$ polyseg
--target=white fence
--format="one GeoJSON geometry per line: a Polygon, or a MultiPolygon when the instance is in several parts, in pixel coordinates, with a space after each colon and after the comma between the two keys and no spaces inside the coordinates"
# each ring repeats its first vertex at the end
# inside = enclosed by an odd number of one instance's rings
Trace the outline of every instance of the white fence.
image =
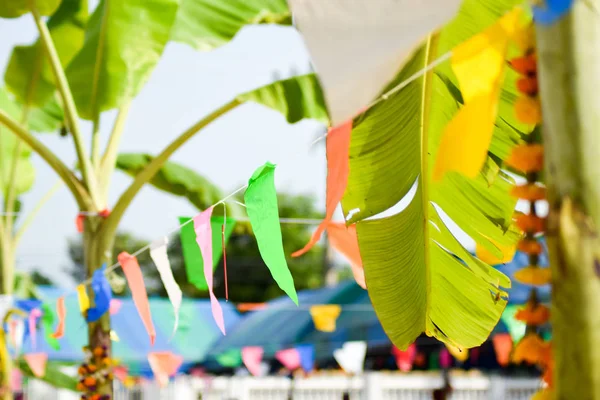
{"type": "MultiPolygon", "coordinates": [[[[212,377],[203,378],[179,377],[167,387],[162,389],[152,383],[131,389],[126,389],[116,383],[114,400],[288,400],[291,392],[293,400],[342,400],[343,394],[347,392],[352,400],[431,400],[433,391],[443,385],[442,375],[430,373],[367,373],[360,377],[347,377],[340,375],[319,375],[304,379],[291,380],[283,377],[266,377],[262,378],[244,377],[212,377]]],[[[453,389],[451,400],[527,400],[540,388],[540,379],[505,378],[497,376],[469,375],[463,373],[450,376],[453,389]]],[[[56,390],[40,381],[30,381],[25,390],[25,400],[79,400],[78,394],[62,390],[56,390]]]]}

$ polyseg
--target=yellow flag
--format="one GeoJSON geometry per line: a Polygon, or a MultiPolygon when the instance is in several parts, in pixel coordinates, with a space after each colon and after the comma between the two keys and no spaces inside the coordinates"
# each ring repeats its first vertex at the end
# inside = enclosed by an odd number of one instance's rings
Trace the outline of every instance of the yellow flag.
{"type": "Polygon", "coordinates": [[[85,285],[81,284],[77,286],[77,291],[79,304],[81,313],[83,313],[89,309],[90,303],[88,295],[86,289],[85,285]]]}
{"type": "Polygon", "coordinates": [[[440,180],[447,171],[456,171],[472,178],[476,177],[485,162],[497,115],[498,100],[501,86],[509,41],[516,33],[521,12],[519,7],[504,16],[494,25],[455,48],[451,60],[451,66],[458,80],[464,104],[452,121],[447,125],[443,134],[438,155],[433,173],[434,180],[440,180]]]}
{"type": "Polygon", "coordinates": [[[334,332],[336,328],[336,321],[341,312],[341,308],[340,305],[318,305],[310,307],[310,313],[313,319],[314,324],[317,330],[325,332],[334,332]]]}

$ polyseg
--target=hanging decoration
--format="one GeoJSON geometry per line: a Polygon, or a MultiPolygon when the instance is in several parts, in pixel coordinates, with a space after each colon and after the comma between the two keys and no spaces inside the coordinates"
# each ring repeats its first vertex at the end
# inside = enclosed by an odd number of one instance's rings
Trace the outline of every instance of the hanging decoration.
{"type": "Polygon", "coordinates": [[[256,170],[250,179],[244,197],[247,213],[256,238],[261,256],[279,287],[298,305],[298,299],[292,276],[286,261],[283,247],[281,230],[279,222],[279,215],[277,197],[274,182],[275,165],[268,162],[256,170]]]}
{"type": "Polygon", "coordinates": [[[399,350],[396,346],[392,345],[392,353],[395,359],[398,369],[403,372],[408,372],[412,369],[416,354],[417,350],[416,346],[413,342],[406,350],[399,350]]]}
{"type": "Polygon", "coordinates": [[[300,354],[296,348],[287,349],[281,350],[275,353],[275,357],[284,367],[290,371],[293,371],[297,369],[301,366],[301,361],[300,354]]]}
{"type": "Polygon", "coordinates": [[[29,314],[28,321],[29,334],[31,339],[31,348],[36,351],[37,348],[37,330],[36,326],[38,318],[40,318],[42,314],[40,309],[36,308],[31,310],[29,314]]]}
{"type": "Polygon", "coordinates": [[[574,4],[575,0],[541,0],[542,5],[533,5],[533,17],[536,23],[543,25],[551,25],[555,23],[569,12],[574,4]]]}
{"type": "Polygon", "coordinates": [[[62,296],[57,299],[56,308],[57,314],[59,321],[55,331],[52,335],[53,338],[58,339],[62,338],[64,335],[66,314],[67,312],[65,304],[65,298],[66,297],[62,296]]]}
{"type": "Polygon", "coordinates": [[[150,255],[153,261],[156,266],[170,301],[173,307],[174,315],[174,324],[172,337],[176,334],[179,321],[179,312],[182,302],[182,292],[173,275],[167,252],[168,239],[166,236],[152,243],[150,249],[150,255]]]}
{"type": "Polygon", "coordinates": [[[171,352],[154,352],[148,354],[148,359],[150,366],[157,381],[161,387],[168,386],[169,378],[175,375],[183,362],[183,357],[182,357],[171,352]]]}
{"type": "Polygon", "coordinates": [[[55,319],[55,315],[50,304],[44,303],[43,302],[42,307],[41,323],[44,331],[44,336],[49,346],[56,350],[60,350],[60,345],[57,339],[53,337],[55,319]]]}
{"type": "Polygon", "coordinates": [[[205,280],[206,280],[208,287],[211,305],[212,315],[217,325],[223,334],[226,334],[225,329],[223,313],[221,306],[213,291],[213,271],[211,263],[213,258],[212,253],[213,248],[212,245],[213,241],[212,237],[211,218],[213,210],[213,206],[194,217],[193,222],[196,235],[196,240],[202,254],[203,258],[205,280]]]}
{"type": "Polygon", "coordinates": [[[240,350],[233,348],[235,349],[230,349],[222,353],[215,356],[216,361],[223,367],[232,368],[239,367],[242,363],[242,354],[240,350]]]}
{"type": "Polygon", "coordinates": [[[77,289],[78,300],[80,308],[80,311],[84,316],[85,314],[89,308],[90,304],[89,298],[87,292],[86,286],[82,284],[81,284],[79,285],[78,285],[76,291],[77,289]]]}
{"type": "Polygon", "coordinates": [[[96,322],[109,310],[112,297],[112,291],[105,274],[106,267],[105,263],[102,267],[94,271],[92,278],[91,287],[94,294],[94,302],[95,306],[88,309],[86,319],[89,322],[96,322]]]}
{"type": "Polygon", "coordinates": [[[325,218],[317,228],[308,243],[304,248],[293,253],[292,256],[297,257],[302,255],[309,251],[320,239],[323,233],[332,219],[334,213],[344,194],[347,184],[349,173],[349,159],[350,143],[352,127],[352,120],[348,120],[341,125],[331,128],[328,133],[326,140],[327,174],[326,193],[326,213],[325,218]]]}
{"type": "Polygon", "coordinates": [[[313,344],[303,344],[305,345],[300,345],[296,347],[296,349],[299,355],[300,359],[301,368],[303,369],[305,373],[309,373],[313,371],[314,367],[315,357],[315,350],[313,344]]]}
{"type": "Polygon", "coordinates": [[[509,333],[501,333],[493,335],[492,340],[493,345],[496,356],[497,361],[502,367],[506,367],[509,363],[511,354],[513,347],[513,342],[512,338],[509,333]]]}
{"type": "Polygon", "coordinates": [[[438,153],[433,173],[434,180],[440,180],[448,171],[457,171],[470,178],[476,178],[485,162],[495,124],[506,56],[510,39],[515,36],[522,11],[520,8],[515,8],[486,30],[456,47],[453,51],[451,61],[452,69],[458,79],[460,90],[464,100],[464,105],[446,127],[442,137],[440,147],[445,150],[438,153]]]}
{"type": "Polygon", "coordinates": [[[349,374],[357,374],[362,373],[367,349],[367,344],[363,341],[353,341],[351,342],[346,342],[341,349],[336,349],[333,353],[334,358],[345,372],[349,374]]]}
{"type": "Polygon", "coordinates": [[[122,304],[121,300],[113,298],[114,299],[111,299],[109,307],[109,311],[110,315],[114,315],[117,314],[120,309],[122,304]]]}
{"type": "Polygon", "coordinates": [[[456,14],[463,0],[379,0],[359,1],[333,0],[290,0],[289,3],[294,23],[301,33],[319,77],[332,123],[336,125],[351,118],[380,94],[401,69],[418,43],[422,42],[428,34],[452,19],[456,14]]]}
{"type": "Polygon", "coordinates": [[[126,252],[123,252],[118,255],[118,260],[122,268],[131,291],[134,303],[146,329],[150,338],[151,345],[154,345],[156,333],[152,320],[148,298],[140,267],[137,259],[126,252]]]}
{"type": "Polygon", "coordinates": [[[315,305],[310,307],[310,313],[313,319],[314,324],[316,329],[323,332],[334,332],[336,328],[336,321],[339,316],[341,312],[341,305],[315,305]]]}
{"type": "Polygon", "coordinates": [[[113,379],[113,367],[118,364],[108,356],[108,352],[106,347],[95,347],[91,352],[88,347],[84,347],[84,363],[78,368],[79,381],[77,385],[77,390],[83,393],[81,398],[86,399],[109,400],[111,396],[105,395],[100,395],[96,393],[98,386],[107,381],[113,379]]]}
{"type": "Polygon", "coordinates": [[[242,348],[241,353],[242,360],[244,364],[250,373],[254,376],[260,376],[262,371],[261,362],[263,357],[264,351],[262,347],[254,346],[250,346],[242,348]]]}
{"type": "Polygon", "coordinates": [[[45,376],[47,360],[48,360],[48,355],[45,353],[31,353],[23,355],[23,357],[31,371],[36,377],[40,378],[45,376]]]}
{"type": "Polygon", "coordinates": [[[364,289],[366,289],[365,276],[359,249],[355,223],[354,225],[347,226],[343,223],[329,222],[327,226],[327,232],[330,243],[332,247],[346,258],[347,258],[350,263],[355,281],[364,289]]]}

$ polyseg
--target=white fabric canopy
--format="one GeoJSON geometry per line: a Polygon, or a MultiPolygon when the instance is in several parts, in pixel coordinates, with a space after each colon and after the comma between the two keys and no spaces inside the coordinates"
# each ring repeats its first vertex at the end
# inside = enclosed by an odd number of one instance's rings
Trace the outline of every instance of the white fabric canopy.
{"type": "Polygon", "coordinates": [[[427,35],[453,18],[459,9],[462,0],[288,0],[292,13],[294,22],[303,37],[322,85],[333,126],[346,121],[376,98],[401,68],[409,55],[427,35]]]}

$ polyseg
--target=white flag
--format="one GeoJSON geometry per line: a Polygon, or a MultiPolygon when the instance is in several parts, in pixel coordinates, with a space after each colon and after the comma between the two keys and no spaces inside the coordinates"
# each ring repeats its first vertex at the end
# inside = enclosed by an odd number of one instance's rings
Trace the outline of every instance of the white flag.
{"type": "Polygon", "coordinates": [[[366,342],[362,341],[345,342],[343,347],[334,351],[333,356],[340,366],[346,373],[353,374],[358,374],[362,372],[367,348],[366,342]]]}
{"type": "Polygon", "coordinates": [[[164,237],[155,241],[151,245],[150,254],[152,259],[156,266],[170,301],[172,303],[174,310],[175,320],[172,337],[174,336],[177,330],[179,319],[179,312],[182,301],[182,291],[174,279],[167,253],[168,237],[164,237]]]}
{"type": "Polygon", "coordinates": [[[351,118],[376,98],[400,70],[412,52],[429,33],[435,30],[450,20],[456,15],[462,0],[288,0],[292,13],[294,22],[304,39],[322,86],[333,126],[337,125],[351,118]]]}

